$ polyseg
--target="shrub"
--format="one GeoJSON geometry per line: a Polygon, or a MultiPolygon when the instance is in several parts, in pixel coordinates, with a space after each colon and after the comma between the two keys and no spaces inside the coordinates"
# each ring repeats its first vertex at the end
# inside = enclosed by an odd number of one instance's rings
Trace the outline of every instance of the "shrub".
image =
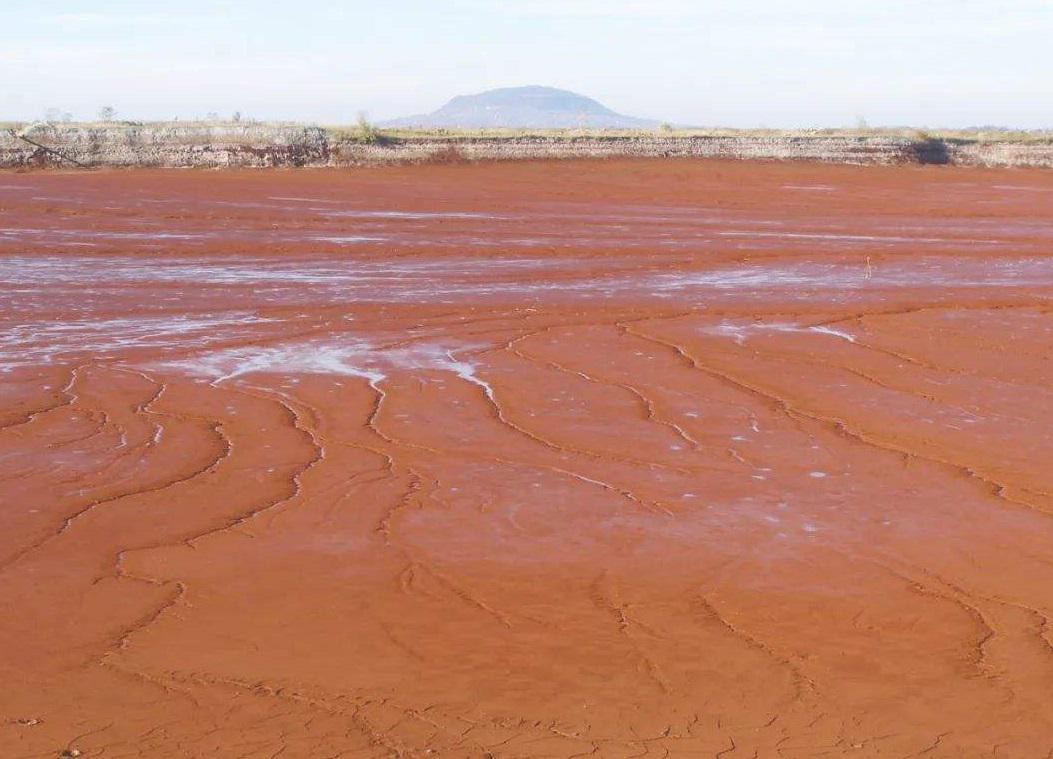
{"type": "Polygon", "coordinates": [[[356,139],[360,142],[369,144],[378,143],[381,139],[380,131],[374,125],[369,122],[367,116],[363,111],[358,114],[356,125],[356,139]]]}

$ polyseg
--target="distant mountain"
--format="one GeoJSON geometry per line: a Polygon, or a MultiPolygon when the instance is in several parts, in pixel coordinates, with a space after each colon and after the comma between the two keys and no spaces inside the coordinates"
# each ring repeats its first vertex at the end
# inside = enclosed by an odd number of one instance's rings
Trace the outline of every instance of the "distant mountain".
{"type": "Polygon", "coordinates": [[[411,116],[384,122],[379,126],[394,127],[459,128],[576,128],[580,127],[625,129],[658,127],[659,122],[622,115],[611,110],[595,100],[569,91],[544,86],[524,86],[489,90],[482,93],[455,97],[439,109],[429,114],[411,116]]]}

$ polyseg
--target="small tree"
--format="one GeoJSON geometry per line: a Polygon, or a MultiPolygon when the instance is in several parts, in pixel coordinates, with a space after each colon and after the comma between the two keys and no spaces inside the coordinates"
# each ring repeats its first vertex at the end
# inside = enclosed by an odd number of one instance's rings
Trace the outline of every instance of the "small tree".
{"type": "Polygon", "coordinates": [[[235,123],[241,123],[242,115],[240,111],[235,111],[232,116],[232,121],[235,123]]]}
{"type": "Polygon", "coordinates": [[[360,142],[369,143],[373,143],[378,141],[380,136],[379,132],[376,128],[368,119],[366,112],[360,111],[357,117],[357,137],[360,142]]]}
{"type": "Polygon", "coordinates": [[[116,110],[113,106],[107,105],[100,108],[98,115],[99,119],[104,122],[108,122],[113,121],[116,115],[116,110]]]}

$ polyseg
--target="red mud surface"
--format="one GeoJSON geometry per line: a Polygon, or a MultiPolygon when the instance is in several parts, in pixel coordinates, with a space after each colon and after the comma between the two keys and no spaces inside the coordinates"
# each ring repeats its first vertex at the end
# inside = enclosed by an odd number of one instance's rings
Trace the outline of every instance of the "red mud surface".
{"type": "Polygon", "coordinates": [[[1053,749],[1053,173],[956,169],[616,161],[254,173],[140,172],[0,175],[0,572],[0,753],[4,757],[296,757],[1048,757],[1053,749]]]}

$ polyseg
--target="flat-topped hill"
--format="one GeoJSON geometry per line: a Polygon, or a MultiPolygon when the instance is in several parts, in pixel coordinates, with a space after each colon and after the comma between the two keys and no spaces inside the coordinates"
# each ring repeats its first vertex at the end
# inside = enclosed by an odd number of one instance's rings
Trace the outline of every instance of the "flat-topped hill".
{"type": "Polygon", "coordinates": [[[408,127],[477,128],[592,128],[617,129],[654,128],[659,122],[620,114],[593,99],[570,91],[545,86],[525,86],[495,89],[476,94],[455,97],[434,112],[389,121],[381,126],[408,127]]]}

